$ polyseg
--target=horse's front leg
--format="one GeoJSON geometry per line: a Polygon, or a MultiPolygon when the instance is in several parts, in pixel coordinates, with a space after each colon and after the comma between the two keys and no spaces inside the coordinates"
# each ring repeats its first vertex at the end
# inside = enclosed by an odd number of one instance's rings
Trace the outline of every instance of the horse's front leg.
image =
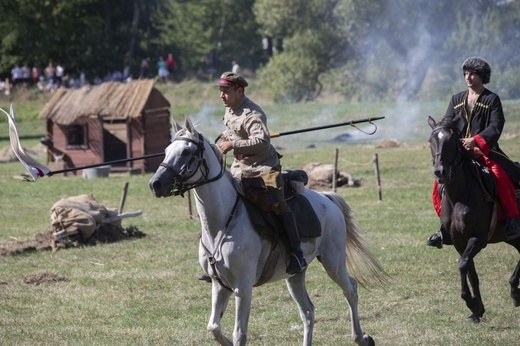
{"type": "Polygon", "coordinates": [[[246,345],[247,340],[248,326],[249,319],[250,315],[252,296],[252,285],[243,285],[239,288],[235,289],[235,301],[236,309],[235,322],[235,326],[233,336],[233,345],[237,346],[240,345],[246,345]]]}
{"type": "Polygon", "coordinates": [[[480,293],[478,276],[475,268],[473,259],[480,251],[483,247],[483,244],[475,237],[473,237],[468,240],[466,247],[459,260],[458,265],[461,277],[461,296],[472,313],[467,320],[469,322],[480,322],[480,319],[485,311],[482,302],[480,293]],[[468,279],[469,279],[473,293],[473,295],[468,284],[468,279]]]}
{"type": "Polygon", "coordinates": [[[210,319],[208,323],[207,330],[212,333],[214,338],[219,344],[229,346],[233,345],[231,341],[223,335],[220,322],[228,304],[231,295],[231,291],[223,287],[217,282],[213,280],[212,287],[212,309],[210,319]]]}
{"type": "Polygon", "coordinates": [[[469,322],[479,322],[485,311],[481,296],[479,285],[479,280],[477,272],[476,272],[474,260],[471,260],[468,264],[468,275],[469,281],[473,291],[472,305],[468,306],[473,313],[467,320],[469,322]]]}

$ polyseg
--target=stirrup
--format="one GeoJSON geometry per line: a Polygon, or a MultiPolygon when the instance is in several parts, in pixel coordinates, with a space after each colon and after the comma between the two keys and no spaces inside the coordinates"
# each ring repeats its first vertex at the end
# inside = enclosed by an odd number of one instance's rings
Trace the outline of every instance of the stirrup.
{"type": "Polygon", "coordinates": [[[289,264],[286,269],[286,273],[292,275],[301,272],[307,268],[307,263],[304,257],[299,257],[295,254],[291,252],[290,257],[289,264]]]}
{"type": "Polygon", "coordinates": [[[427,240],[426,244],[429,246],[435,247],[439,249],[443,248],[442,233],[438,230],[430,236],[427,240]]]}
{"type": "Polygon", "coordinates": [[[507,241],[513,240],[519,238],[520,236],[520,226],[516,223],[514,219],[510,218],[512,219],[507,219],[505,229],[505,236],[507,241]]]}
{"type": "Polygon", "coordinates": [[[210,283],[212,282],[212,280],[210,276],[204,273],[202,274],[197,275],[197,279],[203,281],[210,283]]]}

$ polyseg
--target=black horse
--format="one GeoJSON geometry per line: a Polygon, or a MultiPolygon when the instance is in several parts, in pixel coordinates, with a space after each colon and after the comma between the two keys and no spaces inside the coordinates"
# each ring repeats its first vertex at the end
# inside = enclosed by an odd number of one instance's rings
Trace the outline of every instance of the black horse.
{"type": "MultiPolygon", "coordinates": [[[[433,118],[429,117],[428,122],[432,130],[429,142],[431,149],[434,176],[444,188],[442,195],[441,216],[441,222],[451,237],[452,243],[460,255],[458,266],[461,277],[461,296],[472,313],[468,318],[467,322],[479,322],[485,311],[479,288],[479,281],[473,258],[489,243],[505,242],[515,247],[520,253],[520,238],[509,241],[505,241],[505,222],[497,218],[497,208],[499,204],[492,189],[486,188],[485,176],[474,162],[471,154],[462,147],[460,132],[452,122],[446,119],[438,123],[433,118]]],[[[511,288],[511,295],[514,306],[520,306],[520,259],[509,281],[511,288]]]]}

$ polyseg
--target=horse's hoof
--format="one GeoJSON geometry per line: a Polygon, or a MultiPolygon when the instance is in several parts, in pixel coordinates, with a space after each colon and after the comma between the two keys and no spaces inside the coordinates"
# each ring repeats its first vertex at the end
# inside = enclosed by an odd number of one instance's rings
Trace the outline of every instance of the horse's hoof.
{"type": "Polygon", "coordinates": [[[466,320],[467,323],[480,323],[480,317],[474,314],[473,314],[469,316],[466,320]]]}
{"type": "Polygon", "coordinates": [[[375,346],[375,343],[372,337],[368,335],[364,335],[363,338],[364,342],[365,340],[365,345],[370,346],[375,346]]]}
{"type": "Polygon", "coordinates": [[[520,295],[512,298],[514,307],[519,307],[520,305],[520,295]]]}

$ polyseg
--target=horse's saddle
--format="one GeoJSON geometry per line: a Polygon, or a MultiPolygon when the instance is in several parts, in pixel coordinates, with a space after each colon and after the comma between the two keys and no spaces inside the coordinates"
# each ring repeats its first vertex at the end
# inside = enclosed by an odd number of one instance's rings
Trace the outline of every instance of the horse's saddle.
{"type": "Polygon", "coordinates": [[[480,183],[483,190],[486,194],[488,202],[494,202],[496,198],[497,194],[497,188],[495,179],[493,173],[483,164],[476,160],[472,160],[474,171],[472,172],[480,183]]]}
{"type": "MultiPolygon", "coordinates": [[[[283,227],[277,215],[272,211],[266,211],[265,202],[263,209],[253,202],[249,199],[256,199],[256,197],[251,198],[251,194],[242,192],[240,194],[249,215],[254,228],[261,237],[271,242],[271,250],[258,281],[254,286],[259,286],[268,281],[274,273],[277,263],[284,254],[283,249],[288,246],[282,237],[283,227]]],[[[300,238],[311,238],[321,236],[321,224],[311,204],[303,194],[304,188],[308,181],[307,173],[302,170],[294,170],[292,171],[283,171],[282,175],[284,179],[284,193],[288,206],[293,212],[300,238]]],[[[261,179],[256,181],[257,186],[253,188],[265,188],[261,179]]]]}
{"type": "MultiPolygon", "coordinates": [[[[497,196],[498,191],[495,178],[491,171],[485,166],[477,160],[472,160],[474,169],[475,167],[474,173],[480,182],[484,191],[485,191],[489,198],[489,202],[493,202],[497,196]]],[[[517,203],[520,202],[520,186],[512,180],[515,188],[515,192],[517,203]]],[[[510,178],[513,179],[513,176],[508,169],[510,169],[510,166],[506,170],[506,166],[503,166],[510,178]]],[[[516,162],[515,161],[514,166],[520,170],[520,163],[516,162]]]]}
{"type": "MultiPolygon", "coordinates": [[[[296,190],[298,185],[306,185],[308,181],[307,173],[303,170],[283,171],[284,183],[284,194],[288,205],[294,215],[299,233],[300,238],[311,238],[321,236],[321,224],[315,212],[310,203],[305,196],[296,190]]],[[[271,241],[274,247],[280,240],[280,232],[283,231],[282,226],[275,213],[263,211],[256,205],[244,197],[243,200],[254,227],[261,237],[271,241]]]]}

